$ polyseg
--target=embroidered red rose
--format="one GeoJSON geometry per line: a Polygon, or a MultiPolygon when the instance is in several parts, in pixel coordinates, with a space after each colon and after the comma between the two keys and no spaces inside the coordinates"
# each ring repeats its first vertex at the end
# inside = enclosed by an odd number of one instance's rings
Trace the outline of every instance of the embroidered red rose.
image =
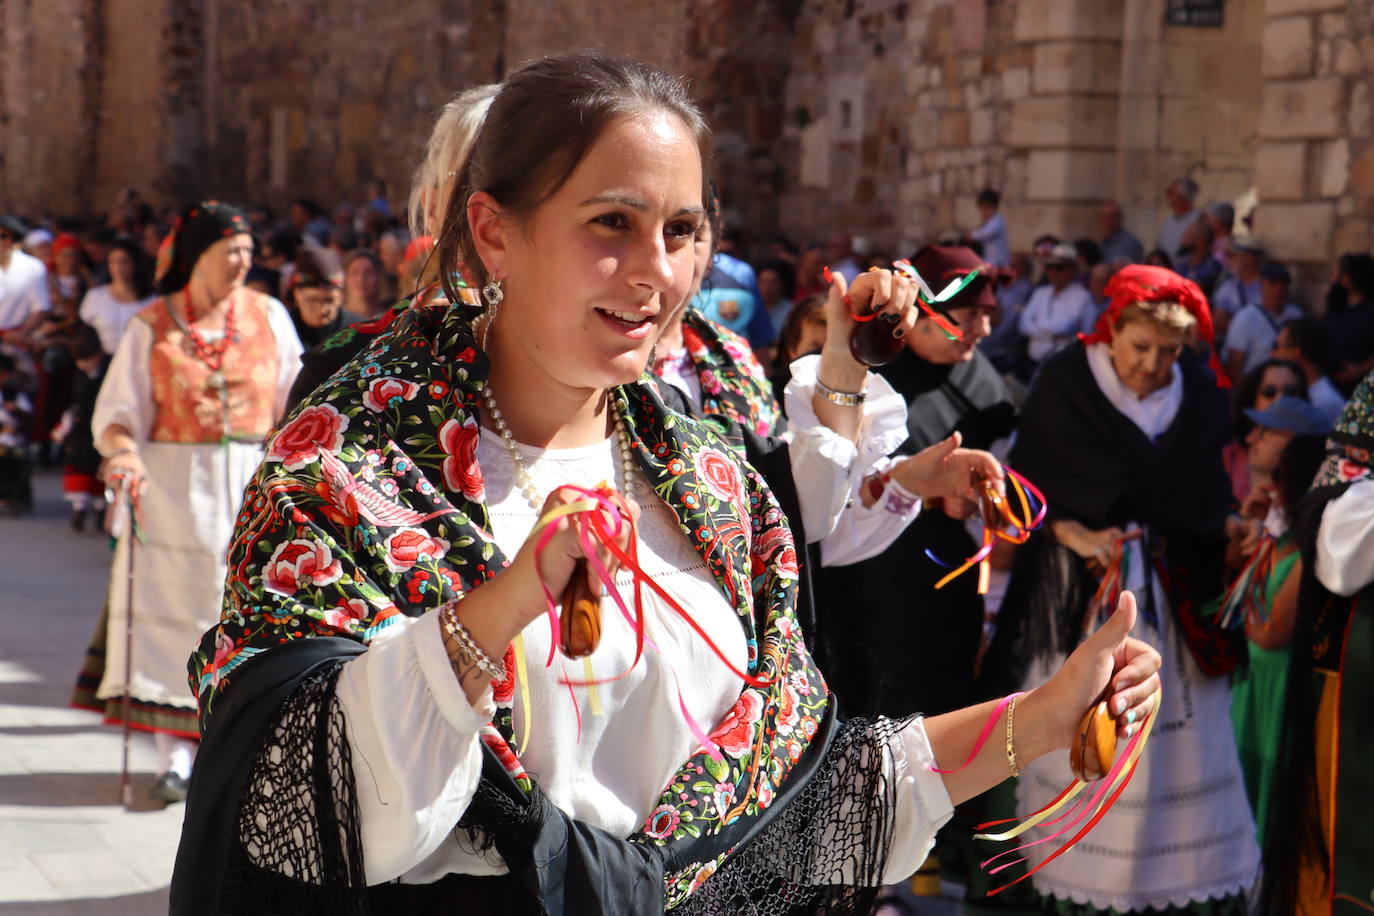
{"type": "Polygon", "coordinates": [[[450,544],[445,539],[433,537],[423,530],[416,528],[404,528],[390,535],[384,543],[386,565],[392,572],[403,572],[414,567],[421,558],[439,559],[447,554],[450,544]]]}
{"type": "Polygon", "coordinates": [[[752,752],[754,741],[754,727],[761,717],[763,710],[763,699],[757,691],[749,690],[741,694],[735,705],[710,737],[722,751],[737,759],[743,758],[752,752]]]}
{"type": "Polygon", "coordinates": [[[342,599],[336,607],[328,609],[323,612],[323,620],[328,626],[337,630],[348,631],[354,631],[358,623],[365,619],[370,610],[368,605],[363,599],[357,598],[342,599]]]}
{"type": "Polygon", "coordinates": [[[697,452],[694,459],[700,479],[704,482],[708,490],[722,500],[731,501],[738,501],[741,493],[741,481],[737,465],[718,449],[707,447],[697,452]]]}
{"type": "Polygon", "coordinates": [[[1370,475],[1370,467],[1344,458],[1339,461],[1339,473],[1342,481],[1354,481],[1370,475]]]}
{"type": "Polygon", "coordinates": [[[799,578],[798,560],[794,547],[789,545],[780,552],[774,560],[779,578],[787,580],[795,580],[799,578]]]}
{"type": "Polygon", "coordinates": [[[484,482],[481,469],[476,459],[476,452],[479,435],[478,424],[474,418],[469,417],[462,423],[452,418],[441,426],[438,432],[439,443],[446,456],[441,467],[445,485],[449,490],[459,492],[469,500],[480,501],[484,498],[484,482]]]}
{"type": "Polygon", "coordinates": [[[287,470],[298,470],[319,459],[320,449],[325,449],[334,454],[338,453],[344,444],[343,432],[349,427],[349,418],[330,405],[319,405],[305,408],[274,436],[267,455],[268,460],[280,462],[287,470]]]}
{"type": "Polygon", "coordinates": [[[342,567],[338,560],[333,558],[329,547],[318,541],[307,539],[294,539],[278,545],[271,558],[263,568],[262,576],[263,586],[267,591],[286,596],[294,596],[302,587],[330,585],[342,577],[342,567]]]}
{"type": "Polygon", "coordinates": [[[415,382],[394,378],[378,378],[371,382],[363,398],[364,406],[376,412],[382,412],[404,401],[410,401],[420,389],[415,382]]]}

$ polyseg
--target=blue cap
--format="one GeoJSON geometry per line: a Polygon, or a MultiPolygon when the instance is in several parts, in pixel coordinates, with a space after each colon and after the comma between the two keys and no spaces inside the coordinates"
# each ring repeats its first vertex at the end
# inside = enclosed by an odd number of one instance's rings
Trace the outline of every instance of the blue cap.
{"type": "Polygon", "coordinates": [[[1331,428],[1331,422],[1327,414],[1315,405],[1304,399],[1286,395],[1274,401],[1268,409],[1263,411],[1253,408],[1244,408],[1245,415],[1259,425],[1267,428],[1286,431],[1298,435],[1325,435],[1331,428]]]}

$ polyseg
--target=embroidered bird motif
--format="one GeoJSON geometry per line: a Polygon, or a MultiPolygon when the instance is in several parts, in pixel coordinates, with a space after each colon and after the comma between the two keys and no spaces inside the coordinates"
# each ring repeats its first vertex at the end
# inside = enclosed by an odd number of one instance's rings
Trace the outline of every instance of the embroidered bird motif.
{"type": "Polygon", "coordinates": [[[355,519],[360,517],[375,526],[410,527],[445,515],[457,513],[457,509],[450,507],[425,514],[398,504],[371,486],[355,479],[345,464],[327,449],[320,449],[319,454],[323,478],[323,487],[317,488],[342,514],[355,519]]]}

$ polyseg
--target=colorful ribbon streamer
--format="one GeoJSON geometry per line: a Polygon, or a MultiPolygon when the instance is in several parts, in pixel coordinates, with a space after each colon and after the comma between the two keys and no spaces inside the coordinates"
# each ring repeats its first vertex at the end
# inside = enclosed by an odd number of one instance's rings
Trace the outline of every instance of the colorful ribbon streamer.
{"type": "Polygon", "coordinates": [[[1140,532],[1133,532],[1125,537],[1116,540],[1111,558],[1096,590],[1087,605],[1082,624],[1082,632],[1085,637],[1090,634],[1115,611],[1122,591],[1126,589],[1126,577],[1129,571],[1131,559],[1130,542],[1140,537],[1140,532]]]}
{"type": "MultiPolygon", "coordinates": [[[[1091,783],[1076,779],[1045,806],[1018,822],[1016,818],[995,820],[978,824],[979,831],[1006,824],[1015,824],[1013,828],[997,833],[977,833],[974,838],[999,842],[1010,840],[1039,825],[1060,826],[1047,836],[1001,852],[982,861],[979,865],[991,876],[1028,860],[1025,855],[994,865],[999,860],[1029,848],[1060,839],[1082,823],[1081,827],[1042,862],[1018,878],[988,892],[990,898],[1026,879],[1077,844],[1105,815],[1124,791],[1135,771],[1160,707],[1161,692],[1157,690],[1151,697],[1150,707],[1139,729],[1128,741],[1124,753],[1118,755],[1107,773],[1089,794],[1070,805],[1091,783]]],[[[944,775],[960,771],[970,765],[986,744],[1003,712],[1012,699],[1022,695],[1018,693],[1003,698],[995,708],[978,736],[968,757],[962,765],[952,770],[931,767],[931,771],[944,775]]]]}
{"type": "MultiPolygon", "coordinates": [[[[978,566],[978,595],[986,594],[989,588],[991,566],[989,558],[998,538],[1017,545],[1026,543],[1031,533],[1043,524],[1047,506],[1043,494],[1032,484],[1016,471],[1004,466],[1009,495],[1014,494],[1020,510],[1019,514],[1013,509],[1009,498],[998,493],[990,482],[985,481],[981,501],[983,527],[981,547],[977,552],[936,582],[935,588],[940,589],[973,567],[978,566]]],[[[942,566],[951,566],[927,550],[927,556],[942,566]]]]}
{"type": "Polygon", "coordinates": [[[919,287],[917,302],[922,309],[951,340],[964,341],[963,335],[958,322],[942,304],[950,300],[976,279],[981,274],[981,268],[974,269],[949,284],[937,295],[907,258],[894,261],[894,267],[901,273],[914,281],[919,287]]]}
{"type": "Polygon", "coordinates": [[[1257,548],[1247,564],[1229,587],[1222,600],[1218,614],[1217,626],[1228,630],[1241,628],[1246,622],[1261,628],[1267,625],[1269,618],[1269,609],[1266,597],[1266,589],[1274,567],[1276,546],[1276,539],[1266,531],[1261,534],[1257,548]]]}

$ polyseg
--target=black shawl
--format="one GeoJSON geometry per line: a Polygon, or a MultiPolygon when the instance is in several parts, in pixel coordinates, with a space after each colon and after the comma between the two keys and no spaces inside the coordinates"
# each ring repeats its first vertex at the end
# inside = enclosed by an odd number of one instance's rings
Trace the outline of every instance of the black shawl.
{"type": "MultiPolygon", "coordinates": [[[[1244,647],[1229,637],[1219,636],[1202,621],[1200,607],[1224,589],[1224,524],[1233,502],[1220,454],[1229,430],[1225,401],[1213,378],[1190,352],[1184,351],[1177,362],[1183,378],[1183,400],[1169,428],[1153,442],[1108,400],[1093,376],[1083,343],[1075,343],[1045,361],[1024,405],[1020,430],[1008,463],[1041,489],[1049,506],[1049,520],[1070,519],[1094,530],[1137,523],[1147,532],[1146,546],[1161,576],[1172,609],[1203,672],[1216,675],[1233,667],[1244,647]]],[[[1052,540],[1048,523],[1019,551],[999,618],[997,636],[984,665],[993,690],[1021,682],[1031,657],[1071,651],[1081,633],[1082,618],[1097,583],[1083,560],[1052,540]]],[[[1141,596],[1143,613],[1152,613],[1148,594],[1141,596]]]]}

